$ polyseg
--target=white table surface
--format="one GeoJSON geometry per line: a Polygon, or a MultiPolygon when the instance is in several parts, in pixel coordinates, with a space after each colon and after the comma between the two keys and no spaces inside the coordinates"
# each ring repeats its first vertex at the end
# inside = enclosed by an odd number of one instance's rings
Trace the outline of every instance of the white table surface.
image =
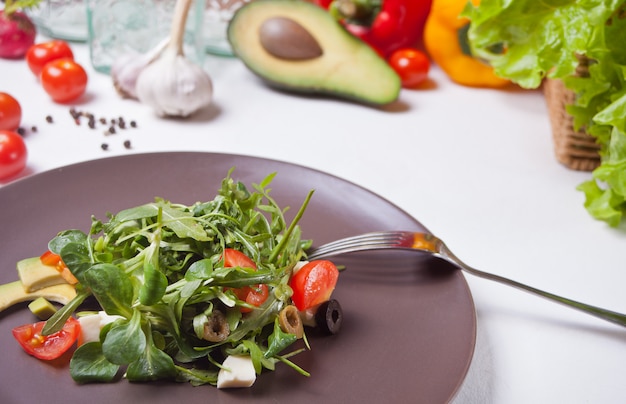
{"type": "MultiPolygon", "coordinates": [[[[545,101],[540,91],[472,89],[454,84],[435,66],[431,71],[432,88],[402,92],[398,103],[385,108],[374,108],[334,99],[301,97],[277,92],[266,87],[236,59],[210,57],[206,65],[215,85],[213,107],[188,120],[158,119],[146,105],[118,97],[108,77],[91,69],[86,44],[73,44],[76,59],[89,71],[88,91],[75,108],[107,117],[121,116],[138,123],[139,128],[108,137],[101,131],[75,125],[68,112],[70,106],[52,103],[23,61],[0,60],[0,91],[10,92],[22,103],[24,127],[37,126],[38,132],[25,134],[29,155],[27,169],[14,181],[65,165],[110,156],[162,151],[204,151],[252,155],[295,163],[334,174],[369,189],[404,209],[445,241],[455,253],[469,264],[552,292],[617,311],[626,312],[626,231],[613,229],[591,218],[583,207],[583,194],[574,188],[591,174],[567,169],[555,160],[545,101]],[[124,149],[123,140],[131,140],[132,150],[124,149]],[[45,123],[47,114],[54,118],[54,124],[45,123]],[[103,142],[110,144],[107,152],[100,149],[103,142]]],[[[621,403],[626,395],[626,330],[518,290],[467,275],[475,302],[478,328],[475,354],[467,377],[454,402],[461,403],[621,403]]]]}

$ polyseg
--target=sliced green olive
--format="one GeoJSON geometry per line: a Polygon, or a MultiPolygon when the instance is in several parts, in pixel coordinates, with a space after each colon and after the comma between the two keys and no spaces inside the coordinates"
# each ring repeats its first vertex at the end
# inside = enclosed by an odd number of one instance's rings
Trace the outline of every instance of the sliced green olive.
{"type": "Polygon", "coordinates": [[[299,315],[298,309],[293,305],[289,305],[279,312],[279,323],[280,327],[283,332],[293,334],[299,339],[303,337],[304,333],[303,324],[301,319],[299,315]]]}

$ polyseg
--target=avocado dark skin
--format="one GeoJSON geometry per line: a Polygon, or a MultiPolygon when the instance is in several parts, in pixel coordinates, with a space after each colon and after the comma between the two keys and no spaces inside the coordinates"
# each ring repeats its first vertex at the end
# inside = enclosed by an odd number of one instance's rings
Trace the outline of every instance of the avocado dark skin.
{"type": "Polygon", "coordinates": [[[375,105],[384,105],[394,102],[398,97],[401,87],[400,79],[393,69],[368,45],[345,30],[326,10],[305,1],[289,0],[256,0],[245,5],[236,12],[228,27],[228,39],[236,56],[241,59],[248,69],[274,87],[293,92],[323,94],[375,105]]]}

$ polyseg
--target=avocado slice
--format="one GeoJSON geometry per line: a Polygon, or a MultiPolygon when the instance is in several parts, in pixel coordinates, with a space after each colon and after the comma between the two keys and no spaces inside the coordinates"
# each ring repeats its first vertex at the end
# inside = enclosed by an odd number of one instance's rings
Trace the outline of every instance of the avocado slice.
{"type": "Polygon", "coordinates": [[[55,267],[46,265],[42,263],[39,257],[32,257],[21,260],[17,263],[17,270],[20,279],[26,292],[30,292],[50,286],[67,283],[60,273],[55,267]]]}
{"type": "Polygon", "coordinates": [[[379,56],[369,45],[352,35],[324,9],[308,2],[296,0],[255,0],[238,9],[228,26],[228,39],[236,56],[254,73],[273,86],[285,90],[303,93],[319,93],[353,100],[368,104],[381,105],[389,104],[398,98],[401,87],[400,78],[384,59],[379,56]]]}
{"type": "Polygon", "coordinates": [[[65,305],[75,297],[77,293],[74,287],[66,283],[42,288],[31,292],[26,292],[21,281],[20,280],[9,283],[0,285],[0,311],[1,311],[15,304],[26,301],[32,301],[40,297],[65,305]]]}

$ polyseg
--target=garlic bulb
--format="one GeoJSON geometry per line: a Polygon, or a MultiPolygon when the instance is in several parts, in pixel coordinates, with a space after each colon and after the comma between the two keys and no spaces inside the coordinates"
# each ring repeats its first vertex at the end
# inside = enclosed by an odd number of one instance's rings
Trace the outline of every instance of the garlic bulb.
{"type": "Polygon", "coordinates": [[[178,116],[185,117],[210,104],[212,97],[212,82],[208,75],[197,65],[168,48],[159,58],[143,69],[138,78],[136,87],[137,95],[140,101],[153,107],[158,116],[178,116]]]}
{"type": "Polygon", "coordinates": [[[136,83],[139,75],[143,69],[157,57],[165,48],[169,42],[169,37],[162,41],[154,48],[148,52],[143,54],[133,50],[118,57],[112,65],[110,71],[114,86],[118,93],[124,98],[137,99],[136,88],[136,83]]]}
{"type": "Polygon", "coordinates": [[[213,91],[211,79],[201,67],[185,57],[183,51],[183,40],[185,23],[192,0],[178,0],[175,8],[169,45],[152,62],[142,69],[137,79],[136,88],[137,97],[143,103],[150,105],[159,116],[175,116],[186,117],[211,103],[213,91]]]}

